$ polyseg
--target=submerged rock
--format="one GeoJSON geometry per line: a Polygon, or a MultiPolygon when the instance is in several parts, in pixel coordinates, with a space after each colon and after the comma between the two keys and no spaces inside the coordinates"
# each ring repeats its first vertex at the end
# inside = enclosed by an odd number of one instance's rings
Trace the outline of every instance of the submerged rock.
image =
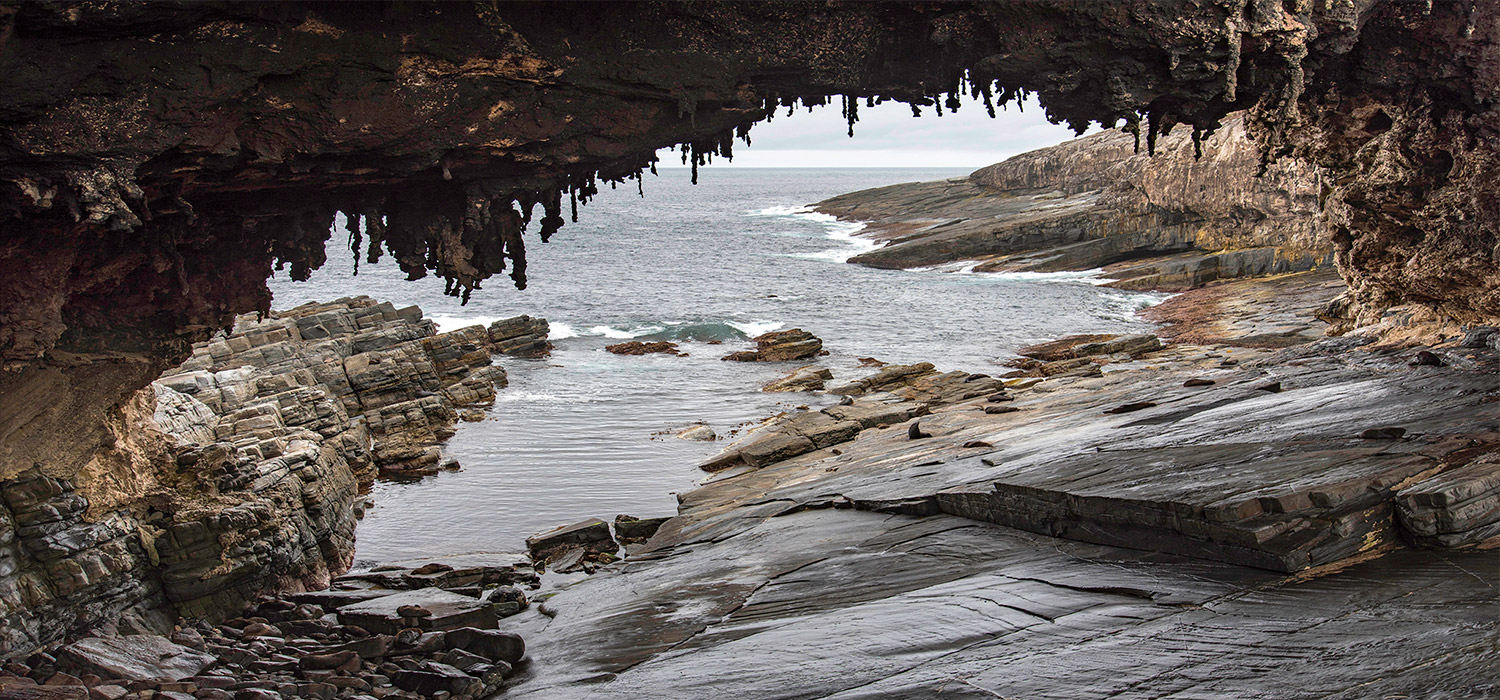
{"type": "Polygon", "coordinates": [[[606,346],[605,350],[614,354],[635,356],[658,353],[674,355],[684,355],[680,352],[676,343],[667,341],[654,341],[650,342],[636,341],[630,341],[606,346]]]}
{"type": "Polygon", "coordinates": [[[708,425],[695,425],[677,432],[674,436],[680,439],[695,441],[713,441],[718,439],[718,435],[708,425]]]}

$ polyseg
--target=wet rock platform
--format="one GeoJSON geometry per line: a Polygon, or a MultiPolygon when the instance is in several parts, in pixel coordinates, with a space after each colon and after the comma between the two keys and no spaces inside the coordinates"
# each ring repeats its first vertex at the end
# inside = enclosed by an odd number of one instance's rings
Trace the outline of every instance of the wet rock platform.
{"type": "MultiPolygon", "coordinates": [[[[1131,357],[1098,358],[1098,373],[1007,380],[998,392],[985,377],[923,370],[889,386],[861,386],[857,401],[912,409],[909,420],[865,426],[839,442],[736,463],[680,499],[680,513],[631,556],[547,600],[548,613],[514,617],[534,660],[510,692],[521,698],[738,696],[748,698],[1479,698],[1500,695],[1496,646],[1500,511],[1500,358],[1495,347],[1452,340],[1427,348],[1438,364],[1416,360],[1414,348],[1379,347],[1372,337],[1348,336],[1285,348],[1176,345],[1131,357]],[[962,387],[977,382],[988,389],[968,397],[962,387]]],[[[762,430],[785,435],[831,417],[791,416],[762,430]]]]}

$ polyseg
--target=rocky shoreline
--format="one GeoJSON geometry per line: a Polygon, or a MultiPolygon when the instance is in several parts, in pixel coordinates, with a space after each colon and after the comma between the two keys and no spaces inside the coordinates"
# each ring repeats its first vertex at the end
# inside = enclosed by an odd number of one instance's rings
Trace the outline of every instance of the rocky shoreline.
{"type": "MultiPolygon", "coordinates": [[[[1326,339],[1318,315],[1343,289],[1328,271],[1218,283],[1178,295],[1150,312],[1168,324],[1156,335],[1071,337],[1026,348],[1001,376],[865,360],[868,374],[845,375],[807,364],[766,388],[839,396],[837,405],[774,416],[701,466],[714,474],[668,518],[587,520],[532,537],[526,554],[480,554],[391,563],[350,572],[340,538],[327,539],[317,579],[267,579],[279,555],[249,547],[238,565],[209,572],[205,555],[175,563],[187,529],[167,529],[162,580],[220,592],[174,602],[181,618],[168,638],[129,629],[14,659],[0,670],[3,697],[88,700],[473,699],[501,692],[520,697],[694,697],[712,687],[753,697],[787,697],[780,668],[798,668],[799,697],[913,697],[948,691],[955,676],[993,696],[1105,698],[1121,681],[1240,697],[1354,697],[1371,683],[1387,692],[1428,686],[1458,698],[1493,687],[1479,666],[1495,582],[1482,573],[1500,542],[1499,426],[1500,331],[1477,327],[1418,349],[1381,343],[1379,332],[1326,339]],[[1226,669],[1253,659],[1319,663],[1275,683],[1226,669]],[[1417,632],[1413,646],[1352,647],[1391,628],[1417,632]],[[239,580],[307,592],[260,596],[219,583],[239,580]],[[1187,681],[1172,659],[1187,657],[1214,673],[1187,681]],[[1066,671],[1067,681],[1042,687],[1028,679],[1066,671]],[[1120,656],[1109,639],[1130,639],[1133,653],[1120,656]],[[1065,648],[1069,661],[1037,662],[1065,648]],[[543,588],[541,574],[564,577],[543,588]]],[[[247,319],[158,382],[156,413],[183,466],[214,477],[228,504],[240,488],[267,500],[296,484],[300,507],[269,507],[288,522],[316,526],[315,513],[353,515],[361,483],[442,463],[438,446],[463,407],[490,402],[505,379],[491,352],[545,352],[545,321],[521,318],[437,335],[419,312],[358,298],[247,319]],[[371,429],[395,413],[401,430],[371,429]]],[[[815,360],[822,343],[800,330],[756,338],[761,361],[815,360]]],[[[251,537],[287,539],[258,520],[251,537]]],[[[244,528],[229,512],[210,522],[244,528]]]]}
{"type": "Polygon", "coordinates": [[[698,490],[681,495],[679,513],[628,557],[548,597],[548,614],[525,612],[509,622],[528,641],[531,664],[509,693],[521,698],[696,697],[711,691],[759,698],[990,697],[1073,698],[1186,695],[1253,698],[1482,697],[1498,690],[1491,675],[1495,547],[1500,546],[1499,421],[1500,334],[1488,327],[1434,336],[1426,347],[1384,343],[1380,331],[1327,339],[1313,313],[1343,291],[1327,271],[1221,283],[1174,297],[1155,312],[1178,322],[1160,332],[1196,343],[1164,343],[1152,336],[1075,338],[1026,350],[1037,363],[1073,362],[1061,373],[1020,368],[1009,378],[936,370],[929,365],[893,366],[829,389],[843,404],[776,417],[703,466],[716,474],[698,490]]]}
{"type": "Polygon", "coordinates": [[[1101,269],[1109,287],[1136,290],[1182,291],[1217,280],[1273,275],[1331,267],[1333,251],[1317,215],[1320,179],[1315,169],[1286,159],[1269,165],[1263,174],[1260,150],[1247,136],[1241,116],[1235,115],[1212,137],[1201,142],[1181,132],[1159,138],[1154,155],[1138,150],[1131,134],[1112,130],[1029,152],[958,178],[935,182],[901,184],[841,195],[816,204],[815,210],[866,225],[859,235],[885,244],[848,261],[872,267],[902,269],[964,263],[976,272],[1053,272],[1101,269]]]}
{"type": "Polygon", "coordinates": [[[190,360],[159,378],[130,404],[113,453],[103,453],[75,480],[35,468],[1,481],[0,658],[15,658],[87,634],[131,634],[169,631],[178,616],[214,621],[234,616],[244,602],[267,592],[323,588],[350,566],[362,495],[378,475],[407,478],[444,468],[439,445],[452,431],[461,409],[491,403],[506,374],[489,359],[493,351],[532,357],[547,352],[546,321],[524,317],[438,335],[421,311],[361,297],[238,319],[235,330],[197,346],[190,360]]]}

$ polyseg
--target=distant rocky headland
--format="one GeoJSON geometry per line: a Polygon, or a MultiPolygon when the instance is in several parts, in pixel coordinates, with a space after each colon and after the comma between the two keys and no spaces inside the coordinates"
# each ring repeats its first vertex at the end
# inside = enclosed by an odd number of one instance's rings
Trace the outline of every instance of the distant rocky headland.
{"type": "Polygon", "coordinates": [[[1216,280],[1303,271],[1332,265],[1333,248],[1318,219],[1320,179],[1316,168],[1287,159],[1270,164],[1262,175],[1261,149],[1246,136],[1242,116],[1231,117],[1214,136],[1201,142],[1182,131],[1159,138],[1154,156],[1143,151],[1130,133],[1108,131],[1026,153],[953,180],[895,185],[842,195],[818,203],[817,210],[867,224],[860,234],[886,245],[851,258],[852,263],[885,268],[914,268],[969,261],[977,272],[1057,272],[1103,268],[1111,286],[1127,289],[1182,290],[1216,280]]]}

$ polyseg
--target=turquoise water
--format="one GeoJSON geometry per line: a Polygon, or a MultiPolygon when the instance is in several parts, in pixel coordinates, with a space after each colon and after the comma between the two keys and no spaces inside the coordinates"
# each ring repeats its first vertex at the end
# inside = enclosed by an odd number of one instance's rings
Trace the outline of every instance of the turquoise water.
{"type": "Polygon", "coordinates": [[[677,440],[671,433],[701,421],[723,434],[780,411],[816,402],[811,394],[763,394],[758,387],[798,365],[719,362],[721,355],[750,346],[744,339],[765,331],[798,327],[820,336],[831,354],[819,360],[839,377],[856,376],[858,357],[992,373],[1020,345],[1076,332],[1137,332],[1150,327],[1134,317],[1135,310],[1162,297],[1095,287],[1084,274],[983,275],[955,265],[940,270],[898,271],[869,269],[843,262],[871,245],[853,236],[859,227],[810,212],[804,206],[834,195],[884,185],[965,175],[963,170],[881,169],[708,169],[693,187],[685,171],[667,170],[645,182],[645,198],[630,189],[607,190],[547,244],[531,241],[528,290],[519,291],[494,278],[464,306],[443,294],[441,279],[407,282],[393,264],[362,265],[356,278],[340,232],[330,241],[329,263],[307,282],[271,281],[277,308],[362,293],[402,305],[416,303],[445,330],[524,313],[551,320],[556,351],[546,360],[501,359],[512,380],[485,421],[462,425],[446,449],[464,468],[409,484],[380,483],[358,532],[357,556],[369,561],[471,551],[518,550],[526,536],[558,524],[625,513],[644,517],[673,513],[675,497],[705,475],[694,467],[724,445],[677,440]],[[616,357],[601,348],[628,338],[679,339],[687,356],[616,357]]]}

